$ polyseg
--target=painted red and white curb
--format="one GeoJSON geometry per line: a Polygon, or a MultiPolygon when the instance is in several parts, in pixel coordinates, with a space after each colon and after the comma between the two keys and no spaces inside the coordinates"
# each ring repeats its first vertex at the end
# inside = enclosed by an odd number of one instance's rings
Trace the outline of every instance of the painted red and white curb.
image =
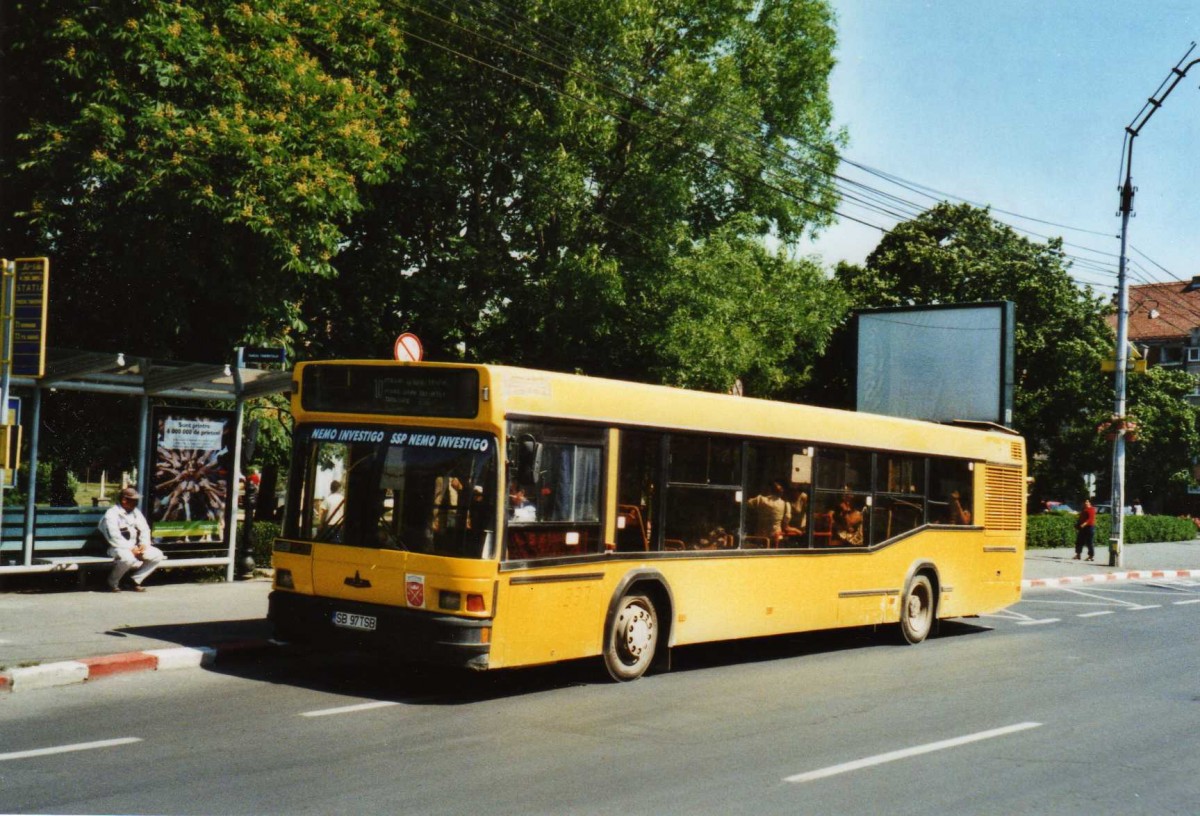
{"type": "Polygon", "coordinates": [[[1047,587],[1074,585],[1102,584],[1121,581],[1132,580],[1200,578],[1200,570],[1190,569],[1169,570],[1156,569],[1152,570],[1136,570],[1106,573],[1093,573],[1081,575],[1042,579],[1027,579],[1022,581],[1022,588],[1047,587]]]}
{"type": "Polygon", "coordinates": [[[210,666],[223,656],[246,653],[267,647],[271,641],[240,641],[208,647],[174,647],[63,661],[9,669],[0,673],[0,692],[17,692],[86,682],[120,674],[145,671],[166,671],[210,666]]]}

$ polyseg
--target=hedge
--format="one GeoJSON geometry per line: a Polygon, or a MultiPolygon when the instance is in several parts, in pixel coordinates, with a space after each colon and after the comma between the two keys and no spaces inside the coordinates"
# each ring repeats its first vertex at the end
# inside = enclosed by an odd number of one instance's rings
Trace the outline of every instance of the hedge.
{"type": "MultiPolygon", "coordinates": [[[[1129,544],[1172,541],[1189,541],[1197,538],[1197,527],[1190,518],[1155,515],[1126,515],[1124,527],[1124,541],[1129,544]]],[[[1054,512],[1028,516],[1026,546],[1031,549],[1065,547],[1074,547],[1076,514],[1064,512],[1054,512]]],[[[1096,516],[1096,545],[1103,545],[1108,541],[1111,531],[1111,516],[1104,514],[1096,516]]]]}

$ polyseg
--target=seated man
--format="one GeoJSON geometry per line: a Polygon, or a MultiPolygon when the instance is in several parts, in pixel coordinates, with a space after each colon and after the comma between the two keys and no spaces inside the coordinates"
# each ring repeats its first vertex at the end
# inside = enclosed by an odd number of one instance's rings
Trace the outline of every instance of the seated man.
{"type": "Polygon", "coordinates": [[[115,560],[107,583],[111,592],[119,592],[121,578],[131,570],[136,569],[132,576],[133,590],[144,593],[143,581],[165,560],[165,555],[152,544],[149,527],[144,516],[137,507],[141,497],[136,489],[128,487],[120,491],[117,504],[107,510],[100,522],[99,527],[109,546],[108,553],[115,560]]]}

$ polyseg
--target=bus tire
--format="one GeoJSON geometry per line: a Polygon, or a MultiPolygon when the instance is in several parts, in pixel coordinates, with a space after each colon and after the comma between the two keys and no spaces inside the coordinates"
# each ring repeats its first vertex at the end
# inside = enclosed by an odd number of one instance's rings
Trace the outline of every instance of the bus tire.
{"type": "Polygon", "coordinates": [[[904,642],[915,645],[923,641],[932,630],[936,609],[936,599],[932,582],[926,573],[917,573],[910,581],[903,596],[900,613],[899,629],[904,642]]]}
{"type": "Polygon", "coordinates": [[[616,681],[624,682],[640,678],[651,665],[659,644],[659,631],[657,611],[650,598],[642,594],[629,594],[621,597],[605,636],[603,655],[608,674],[616,681]]]}

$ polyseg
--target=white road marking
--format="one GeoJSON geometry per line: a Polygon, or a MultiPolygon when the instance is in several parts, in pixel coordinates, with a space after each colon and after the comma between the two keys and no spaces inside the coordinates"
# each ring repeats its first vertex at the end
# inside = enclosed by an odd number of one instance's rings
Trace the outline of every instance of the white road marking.
{"type": "Polygon", "coordinates": [[[1048,624],[1059,622],[1062,619],[1055,618],[1050,619],[1035,619],[1018,621],[1016,625],[1025,626],[1048,624]]]}
{"type": "Polygon", "coordinates": [[[1019,625],[1028,625],[1032,624],[1058,622],[1059,619],[1048,619],[1040,620],[1016,611],[1012,609],[1006,609],[996,613],[983,614],[979,617],[990,618],[996,618],[1017,621],[1019,625]]]}
{"type": "Polygon", "coordinates": [[[1102,611],[1098,611],[1078,614],[1077,617],[1083,618],[1087,618],[1114,614],[1113,610],[1106,610],[1102,611]]]}
{"type": "Polygon", "coordinates": [[[1133,602],[1113,597],[1107,597],[1103,595],[1097,595],[1080,590],[1072,589],[1066,589],[1067,592],[1096,600],[1104,602],[1108,605],[1122,606],[1128,608],[1139,606],[1133,602]]]}
{"type": "Polygon", "coordinates": [[[1174,605],[1184,605],[1195,604],[1200,603],[1200,599],[1192,599],[1188,600],[1178,601],[1173,602],[1174,605]]]}
{"type": "Polygon", "coordinates": [[[784,782],[803,783],[882,764],[1003,736],[1038,727],[1043,724],[1035,722],[1026,722],[955,738],[899,750],[817,770],[786,777],[784,782]]]}
{"type": "Polygon", "coordinates": [[[302,712],[300,716],[309,717],[316,717],[358,712],[368,710],[398,705],[399,703],[391,701],[378,701],[374,702],[306,712],[302,712]]]}
{"type": "Polygon", "coordinates": [[[135,738],[129,737],[60,746],[0,754],[0,761],[14,760],[111,747],[140,742],[142,738],[135,738]]]}
{"type": "Polygon", "coordinates": [[[1149,609],[1155,609],[1163,607],[1161,604],[1155,604],[1153,605],[1134,605],[1127,608],[1131,611],[1137,611],[1149,609]]]}

